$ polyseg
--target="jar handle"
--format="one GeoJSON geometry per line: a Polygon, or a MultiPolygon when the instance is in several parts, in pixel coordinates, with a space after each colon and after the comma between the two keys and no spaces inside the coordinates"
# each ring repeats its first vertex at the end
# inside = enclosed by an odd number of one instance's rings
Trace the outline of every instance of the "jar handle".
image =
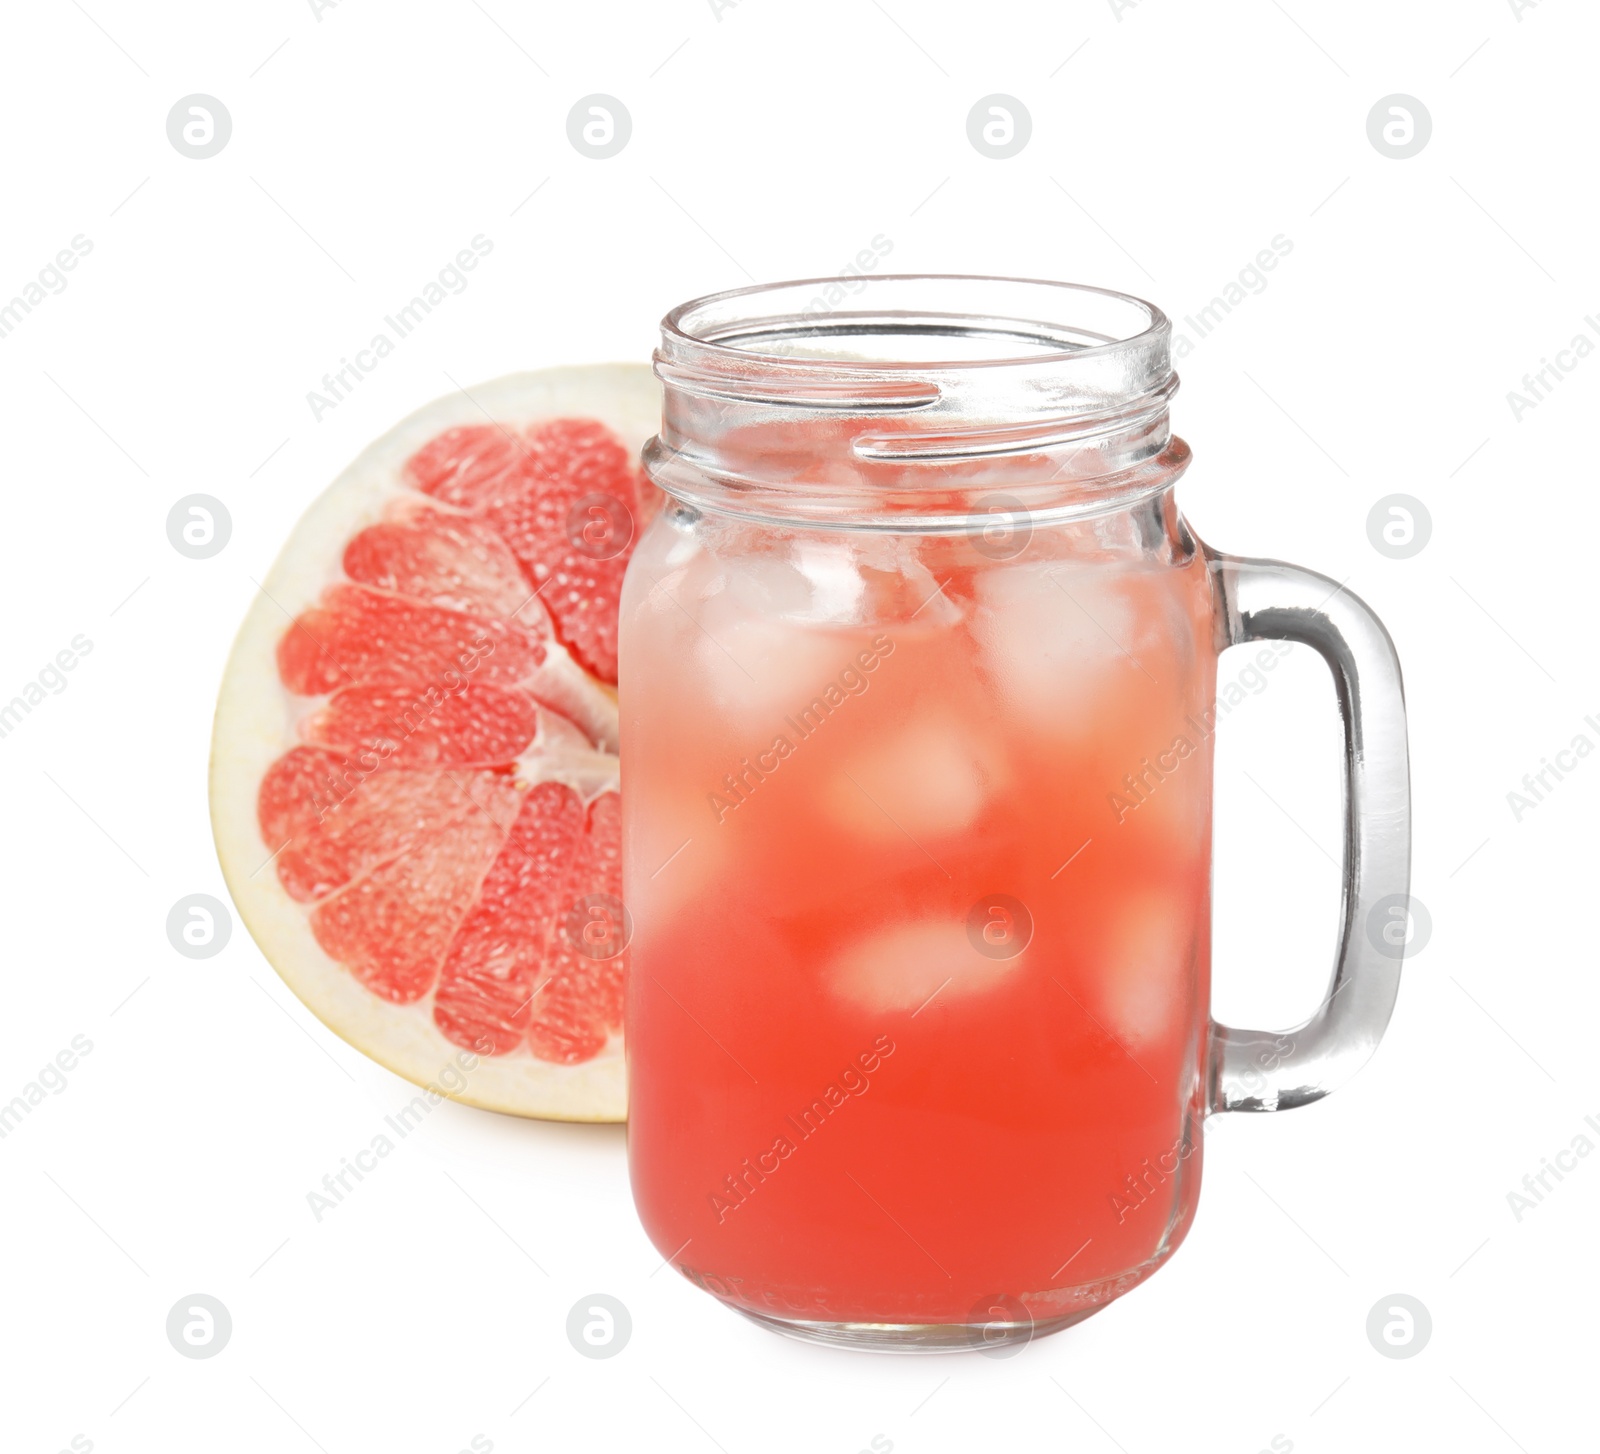
{"type": "Polygon", "coordinates": [[[1209,1107],[1213,1111],[1265,1111],[1289,1109],[1316,1101],[1351,1077],[1371,1056],[1388,1024],[1397,994],[1409,918],[1410,821],[1408,756],[1404,696],[1399,660],[1387,631],[1366,604],[1324,576],[1281,562],[1207,553],[1220,607],[1224,646],[1271,638],[1308,644],[1322,656],[1334,676],[1343,728],[1344,837],[1341,930],[1331,984],[1317,1011],[1300,1026],[1277,1035],[1211,1023],[1209,1107]],[[1398,940],[1387,931],[1403,926],[1398,940]]]}

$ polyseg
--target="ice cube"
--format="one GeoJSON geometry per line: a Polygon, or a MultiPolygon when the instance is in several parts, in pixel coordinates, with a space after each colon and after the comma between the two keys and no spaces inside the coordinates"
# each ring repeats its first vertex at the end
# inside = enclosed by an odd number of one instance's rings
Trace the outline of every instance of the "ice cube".
{"type": "Polygon", "coordinates": [[[920,845],[964,831],[975,821],[1000,775],[998,750],[979,747],[979,739],[951,714],[916,719],[894,733],[871,736],[870,745],[845,757],[831,776],[823,798],[824,810],[844,829],[867,839],[903,843],[908,836],[920,845]]]}
{"type": "Polygon", "coordinates": [[[1114,908],[1096,970],[1096,1013],[1112,1034],[1137,1057],[1140,1050],[1162,1044],[1180,1030],[1195,988],[1196,928],[1191,907],[1168,891],[1146,890],[1132,893],[1114,908]]]}
{"type": "Polygon", "coordinates": [[[851,624],[858,621],[865,589],[853,540],[846,537],[816,537],[795,541],[793,569],[808,585],[808,599],[794,613],[813,620],[838,624],[851,624]]]}
{"type": "Polygon", "coordinates": [[[1140,673],[1141,617],[1127,580],[1113,569],[1047,560],[999,565],[979,573],[976,584],[977,608],[974,625],[983,661],[1006,700],[1032,719],[1065,734],[1084,735],[1093,730],[1099,703],[1123,673],[1140,673]]]}
{"type": "Polygon", "coordinates": [[[932,632],[952,626],[963,618],[963,607],[944,589],[945,584],[924,561],[923,554],[930,542],[924,537],[872,534],[851,543],[864,591],[860,607],[862,623],[890,627],[891,634],[932,632]]]}
{"type": "Polygon", "coordinates": [[[853,943],[824,969],[825,986],[832,995],[853,1008],[873,1013],[916,1012],[932,1001],[948,1004],[985,993],[1013,975],[1026,958],[1026,951],[1009,959],[997,959],[980,952],[970,940],[966,918],[936,918],[892,925],[853,943]]]}
{"type": "Polygon", "coordinates": [[[703,795],[691,802],[687,797],[641,786],[642,810],[630,812],[624,850],[626,904],[635,925],[653,935],[662,933],[679,921],[704,925],[707,905],[737,880],[738,868],[729,862],[732,841],[705,810],[703,795]]]}
{"type": "Polygon", "coordinates": [[[820,691],[852,662],[854,640],[814,620],[812,582],[790,560],[765,556],[723,563],[720,588],[701,601],[684,603],[697,625],[692,660],[714,706],[746,730],[769,734],[780,729],[784,715],[820,691]]]}

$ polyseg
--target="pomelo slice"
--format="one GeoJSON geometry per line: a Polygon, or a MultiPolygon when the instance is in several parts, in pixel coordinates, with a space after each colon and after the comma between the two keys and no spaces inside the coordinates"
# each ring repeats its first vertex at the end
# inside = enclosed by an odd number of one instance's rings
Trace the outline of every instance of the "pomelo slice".
{"type": "Polygon", "coordinates": [[[616,686],[617,600],[628,555],[660,498],[638,470],[640,450],[659,422],[659,386],[645,365],[575,367],[511,376],[424,407],[371,446],[320,496],[296,527],[243,622],[220,691],[211,759],[212,821],[224,875],[243,919],[278,974],[328,1027],[394,1072],[478,1106],[535,1117],[614,1122],[626,1111],[621,1029],[627,922],[621,903],[616,686]]]}

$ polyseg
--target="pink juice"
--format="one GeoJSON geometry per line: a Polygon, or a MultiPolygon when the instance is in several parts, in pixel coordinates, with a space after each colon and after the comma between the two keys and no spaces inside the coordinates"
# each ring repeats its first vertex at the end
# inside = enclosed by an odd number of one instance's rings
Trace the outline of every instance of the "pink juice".
{"type": "Polygon", "coordinates": [[[688,528],[669,511],[641,543],[624,591],[622,645],[626,900],[633,918],[628,1020],[631,1170],[636,1201],[654,1245],[687,1276],[742,1309],[787,1319],[902,1324],[979,1322],[1002,1295],[1039,1320],[1089,1311],[1154,1270],[1184,1235],[1198,1193],[1209,977],[1209,878],[1214,606],[1206,567],[1167,494],[1132,509],[1037,532],[1013,559],[990,559],[967,538],[777,528],[706,515],[688,528]]]}

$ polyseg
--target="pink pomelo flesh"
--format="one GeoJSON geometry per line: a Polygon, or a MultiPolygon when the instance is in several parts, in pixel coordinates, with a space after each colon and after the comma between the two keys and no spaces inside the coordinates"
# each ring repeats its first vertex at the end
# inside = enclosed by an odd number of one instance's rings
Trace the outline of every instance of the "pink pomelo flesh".
{"type": "Polygon", "coordinates": [[[348,486],[349,509],[327,508],[343,538],[292,540],[280,565],[298,584],[295,605],[281,612],[268,657],[247,622],[220,708],[213,767],[213,814],[231,888],[273,964],[324,1019],[374,1057],[421,1081],[458,1046],[468,1064],[493,1063],[492,1088],[462,1098],[528,1114],[607,1120],[621,1115],[621,1023],[627,963],[615,733],[617,598],[632,546],[654,508],[636,458],[654,387],[643,371],[620,371],[628,435],[608,421],[604,390],[593,413],[456,423],[433,432],[348,486]],[[252,773],[258,864],[229,864],[250,845],[236,818],[252,773]],[[277,714],[285,720],[280,751],[233,746],[228,737],[270,739],[277,714]]]}

